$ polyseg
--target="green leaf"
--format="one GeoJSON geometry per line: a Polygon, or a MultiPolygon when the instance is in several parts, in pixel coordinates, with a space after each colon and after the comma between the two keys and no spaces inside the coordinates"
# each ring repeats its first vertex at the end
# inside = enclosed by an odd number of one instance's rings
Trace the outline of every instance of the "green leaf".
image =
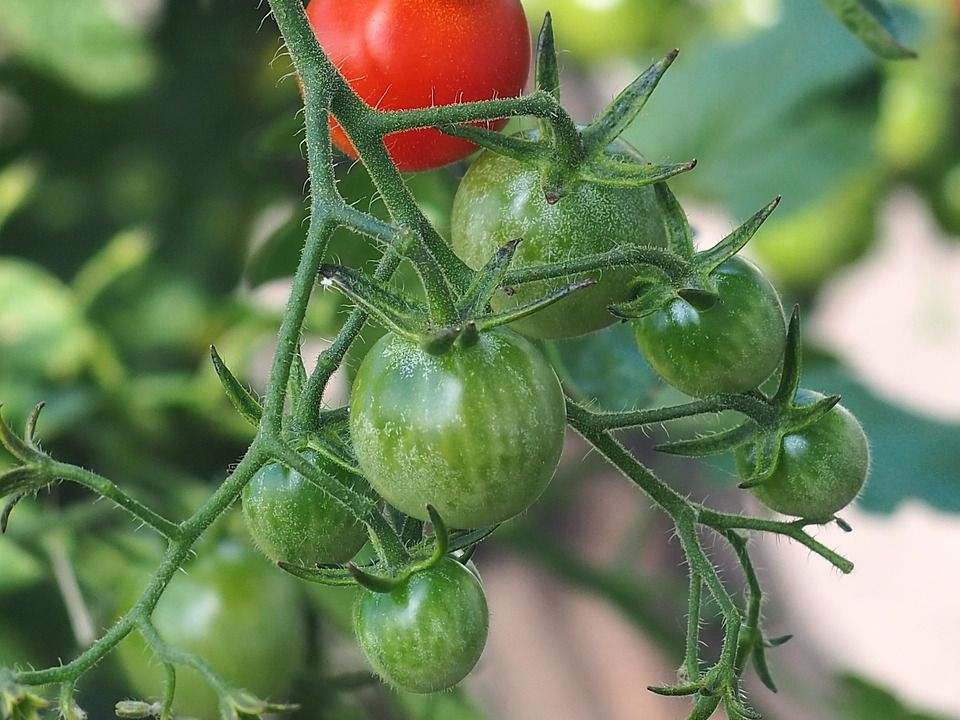
{"type": "Polygon", "coordinates": [[[21,60],[56,77],[83,94],[107,98],[131,94],[142,90],[154,79],[156,68],[155,58],[141,27],[137,27],[135,14],[125,10],[126,5],[100,0],[43,0],[39,2],[19,0],[0,0],[0,41],[21,60]]]}
{"type": "Polygon", "coordinates": [[[902,44],[895,34],[891,17],[886,8],[876,0],[822,0],[824,6],[840,20],[842,24],[861,40],[865,46],[882,58],[896,60],[916,57],[916,53],[902,44]]]}
{"type": "Polygon", "coordinates": [[[623,323],[581,338],[546,344],[546,348],[561,378],[569,391],[587,401],[595,401],[602,410],[619,411],[647,407],[661,383],[637,348],[630,325],[623,323]]]}
{"type": "Polygon", "coordinates": [[[657,96],[623,136],[644,153],[660,158],[697,157],[700,162],[696,171],[676,178],[670,185],[681,194],[691,194],[722,203],[737,217],[747,217],[772,194],[781,193],[785,200],[780,213],[787,214],[827,194],[840,181],[872,162],[872,133],[878,100],[878,69],[874,57],[814,2],[785,2],[779,24],[741,40],[692,46],[672,67],[669,79],[657,89],[657,96]]]}
{"type": "Polygon", "coordinates": [[[839,720],[950,720],[944,716],[915,711],[905,707],[890,691],[849,673],[840,677],[841,694],[837,706],[840,711],[839,720]]]}
{"type": "Polygon", "coordinates": [[[879,397],[854,379],[844,367],[828,361],[811,359],[805,360],[803,386],[830,394],[842,394],[844,406],[854,413],[863,425],[870,441],[871,453],[871,467],[868,482],[858,502],[859,508],[880,513],[890,513],[902,502],[911,498],[917,498],[944,512],[960,513],[960,478],[956,475],[960,463],[960,424],[939,422],[911,412],[879,397]]]}

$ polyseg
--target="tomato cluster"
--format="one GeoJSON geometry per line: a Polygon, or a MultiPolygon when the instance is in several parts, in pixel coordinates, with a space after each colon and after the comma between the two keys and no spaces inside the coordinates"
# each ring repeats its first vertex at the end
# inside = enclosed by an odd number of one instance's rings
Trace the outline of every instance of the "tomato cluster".
{"type": "MultiPolygon", "coordinates": [[[[695,253],[683,212],[664,201],[666,187],[634,149],[595,130],[576,128],[568,126],[583,145],[583,157],[568,165],[562,193],[548,192],[546,152],[531,155],[485,150],[468,170],[457,191],[452,213],[452,249],[480,275],[507,250],[514,270],[569,263],[548,278],[491,291],[473,305],[458,297],[459,324],[442,348],[382,315],[391,330],[368,350],[354,378],[349,405],[349,441],[360,470],[374,491],[402,517],[432,521],[438,549],[429,562],[415,556],[405,568],[390,567],[380,579],[350,564],[349,569],[363,586],[353,616],[359,644],[374,670],[389,684],[413,692],[435,692],[455,685],[472,670],[482,652],[488,629],[487,603],[478,576],[446,552],[447,527],[469,529],[498,524],[525,511],[545,489],[556,468],[564,442],[566,407],[560,383],[548,360],[529,339],[566,339],[599,330],[630,316],[639,348],[663,379],[688,395],[738,394],[771,400],[757,390],[780,366],[788,340],[780,296],[757,267],[733,254],[695,253]],[[673,254],[673,271],[628,264],[558,277],[573,262],[626,248],[673,254]],[[466,312],[513,318],[509,310],[533,305],[588,276],[594,285],[511,323],[511,329],[480,325],[466,312]],[[652,276],[659,283],[654,305],[642,306],[652,276]]],[[[529,46],[524,15],[517,0],[376,0],[346,4],[332,0],[311,0],[307,12],[320,43],[361,100],[386,110],[519,94],[527,78],[529,46]]],[[[863,431],[850,413],[838,405],[778,436],[778,463],[753,493],[773,510],[823,522],[855,497],[865,480],[869,456],[863,431]]],[[[243,492],[244,514],[258,546],[275,561],[324,565],[349,561],[364,543],[366,529],[352,511],[333,502],[321,488],[280,464],[263,466],[243,492]]],[[[426,128],[386,137],[385,144],[399,170],[424,170],[464,157],[475,149],[470,143],[426,128]]],[[[303,455],[322,475],[358,490],[358,478],[311,449],[303,455]]],[[[737,450],[737,463],[746,479],[759,471],[754,436],[737,450]]],[[[802,394],[784,401],[784,418],[795,416],[818,398],[802,394]]],[[[516,138],[519,148],[547,141],[552,131],[541,124],[541,131],[516,138]]],[[[333,124],[333,142],[348,153],[355,151],[341,128],[333,124]]]]}

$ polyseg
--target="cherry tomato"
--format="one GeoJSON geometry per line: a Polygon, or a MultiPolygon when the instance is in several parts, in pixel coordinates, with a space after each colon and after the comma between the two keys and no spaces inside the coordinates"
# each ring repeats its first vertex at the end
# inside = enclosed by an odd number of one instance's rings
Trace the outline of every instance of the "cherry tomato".
{"type": "MultiPolygon", "coordinates": [[[[273,567],[250,547],[233,541],[223,541],[212,547],[201,548],[197,559],[174,577],[153,613],[153,623],[163,639],[175,648],[201,656],[232,686],[245,689],[261,697],[281,701],[304,660],[306,627],[294,580],[273,567]]],[[[165,672],[135,631],[118,646],[117,657],[133,689],[144,699],[161,697],[165,672]]],[[[179,715],[201,718],[219,718],[218,697],[196,670],[178,667],[174,707],[179,715]]],[[[122,609],[130,607],[139,595],[132,594],[122,609]]]]}
{"type": "Polygon", "coordinates": [[[410,516],[427,519],[426,504],[432,504],[451,527],[470,528],[500,522],[525,510],[545,490],[557,465],[564,440],[565,404],[559,382],[549,363],[528,341],[508,331],[483,332],[475,346],[455,346],[442,355],[432,355],[414,343],[388,332],[367,353],[355,379],[350,402],[350,430],[358,462],[375,490],[392,505],[410,516]]]}
{"type": "Polygon", "coordinates": [[[786,330],[781,302],[775,289],[756,267],[744,259],[735,256],[718,267],[712,275],[719,292],[719,300],[709,309],[699,310],[683,299],[677,298],[658,311],[635,322],[634,333],[640,349],[651,365],[664,380],[688,395],[701,396],[724,392],[743,392],[756,388],[771,375],[782,359],[786,338],[786,330]]]}
{"type": "MultiPolygon", "coordinates": [[[[451,234],[454,250],[470,266],[479,270],[503,244],[521,237],[513,262],[513,268],[568,260],[611,250],[621,245],[665,245],[665,239],[652,188],[618,188],[581,181],[556,203],[548,204],[545,199],[540,174],[537,168],[486,150],[475,160],[458,187],[451,218],[451,234]]],[[[619,268],[519,286],[512,295],[502,290],[491,301],[497,311],[527,302],[579,279],[594,277],[598,282],[510,326],[528,336],[553,339],[579,336],[613,324],[617,319],[606,310],[608,305],[629,300],[628,284],[636,274],[629,268],[619,268]]],[[[616,142],[617,152],[631,154],[634,161],[640,156],[623,142],[616,142]]]]}
{"type": "MultiPolygon", "coordinates": [[[[384,110],[411,109],[519,95],[526,83],[530,61],[530,36],[520,0],[311,0],[306,12],[321,46],[355,91],[368,104],[384,110]]],[[[429,128],[388,135],[384,141],[397,167],[403,171],[417,171],[440,167],[470,155],[477,147],[429,128]]],[[[333,125],[332,138],[336,146],[355,157],[355,150],[341,127],[333,125]]],[[[489,123],[491,128],[502,128],[507,120],[489,123]]]]}
{"type": "Polygon", "coordinates": [[[400,689],[418,693],[438,692],[456,685],[473,669],[482,653],[488,633],[489,614],[483,587],[474,574],[453,558],[446,557],[433,567],[414,574],[397,588],[386,594],[362,590],[355,607],[354,619],[359,645],[373,668],[386,682],[400,689]]]}
{"type": "MultiPolygon", "coordinates": [[[[854,416],[841,405],[837,405],[829,413],[812,425],[785,436],[778,465],[772,476],[751,491],[766,506],[783,514],[823,521],[827,520],[855,499],[866,482],[869,466],[869,447],[863,428],[854,416]]],[[[738,468],[743,477],[749,476],[753,463],[754,446],[748,445],[737,449],[736,456],[738,468]]],[[[824,396],[811,391],[800,391],[797,396],[798,404],[810,404],[824,396]]]]}
{"type": "MultiPolygon", "coordinates": [[[[278,463],[269,463],[258,471],[244,489],[242,495],[243,514],[249,531],[257,545],[272,560],[312,565],[319,563],[343,563],[350,559],[360,550],[367,538],[366,528],[343,507],[298,473],[278,463]]],[[[349,487],[363,491],[367,484],[308,447],[303,455],[325,473],[349,487]]]]}

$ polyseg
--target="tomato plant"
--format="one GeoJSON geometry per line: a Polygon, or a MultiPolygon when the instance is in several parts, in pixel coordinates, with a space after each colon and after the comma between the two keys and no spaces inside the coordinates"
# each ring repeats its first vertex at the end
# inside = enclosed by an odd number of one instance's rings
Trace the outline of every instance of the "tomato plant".
{"type": "MultiPolygon", "coordinates": [[[[204,658],[218,674],[234,686],[270,697],[281,697],[289,688],[304,659],[306,632],[304,617],[296,587],[252,549],[236,541],[222,541],[204,548],[203,553],[172,581],[153,612],[153,624],[163,639],[176,648],[204,658]]],[[[132,687],[146,698],[162,695],[164,672],[139,635],[134,634],[118,647],[118,660],[132,687]]],[[[195,669],[179,668],[177,674],[175,707],[179,714],[201,718],[219,717],[217,695],[195,669]]],[[[138,597],[132,593],[124,607],[128,607],[138,597]]]]}
{"type": "Polygon", "coordinates": [[[409,515],[426,520],[425,504],[431,503],[452,527],[469,528],[500,522],[525,510],[544,490],[554,473],[563,444],[565,421],[564,400],[557,377],[547,361],[528,341],[506,330],[483,333],[473,347],[454,347],[440,355],[433,355],[407,340],[388,332],[370,349],[357,373],[350,401],[350,433],[359,463],[374,489],[396,508],[409,515]]]}
{"type": "MultiPolygon", "coordinates": [[[[340,563],[351,559],[367,541],[366,527],[357,521],[349,511],[300,474],[278,463],[268,463],[255,474],[242,492],[242,507],[247,526],[258,547],[272,560],[312,565],[319,563],[340,563]]],[[[325,473],[352,488],[363,490],[365,482],[309,447],[303,455],[325,473]]]]}
{"type": "MultiPolygon", "coordinates": [[[[869,465],[869,446],[863,427],[843,405],[836,405],[830,412],[812,424],[784,435],[780,458],[773,474],[751,491],[766,506],[783,514],[823,521],[828,519],[855,499],[866,482],[869,465]]],[[[755,445],[749,444],[738,449],[736,455],[738,468],[744,477],[748,476],[755,460],[755,445]]],[[[796,394],[797,406],[809,405],[823,398],[823,394],[802,390],[796,394]]]]}
{"type": "Polygon", "coordinates": [[[446,557],[433,567],[413,574],[396,588],[388,592],[362,590],[355,606],[354,621],[360,647],[375,671],[388,683],[400,689],[420,693],[438,692],[456,685],[473,669],[480,657],[487,638],[489,615],[484,591],[476,575],[456,560],[446,557]]]}
{"type": "Polygon", "coordinates": [[[734,257],[719,266],[712,274],[719,293],[719,299],[707,309],[699,309],[679,296],[663,308],[636,321],[634,329],[639,348],[654,369],[670,384],[688,395],[699,396],[720,392],[744,392],[755,388],[768,378],[781,361],[786,335],[782,306],[776,290],[755,266],[743,259],[734,257]]]}
{"type": "MultiPolygon", "coordinates": [[[[458,255],[474,268],[480,268],[497,248],[515,238],[521,238],[513,267],[566,261],[610,250],[623,245],[664,245],[664,234],[651,187],[632,188],[600,184],[585,179],[571,184],[565,196],[550,204],[545,197],[541,173],[536,166],[485,150],[473,163],[458,187],[451,218],[451,241],[458,255]]],[[[494,296],[493,306],[500,310],[526,302],[568,282],[588,276],[599,279],[597,284],[511,325],[515,330],[537,338],[565,338],[585,334],[613,324],[617,320],[606,307],[628,299],[633,270],[627,267],[567,277],[560,280],[534,282],[494,296]]],[[[623,142],[617,142],[614,149],[606,154],[609,159],[626,156],[642,161],[638,154],[623,142]]]]}
{"type": "MultiPolygon", "coordinates": [[[[373,2],[345,2],[341,0],[311,0],[307,8],[308,18],[322,47],[360,98],[381,110],[416,108],[518,95],[526,84],[530,60],[530,40],[525,16],[519,0],[377,0],[373,2]]],[[[394,133],[384,139],[392,159],[401,171],[418,171],[439,167],[463,158],[477,150],[473,144],[429,128],[394,133]]],[[[355,151],[342,127],[334,124],[331,135],[336,146],[355,157],[355,151]]],[[[505,120],[490,122],[490,127],[503,128],[505,120]]]]}

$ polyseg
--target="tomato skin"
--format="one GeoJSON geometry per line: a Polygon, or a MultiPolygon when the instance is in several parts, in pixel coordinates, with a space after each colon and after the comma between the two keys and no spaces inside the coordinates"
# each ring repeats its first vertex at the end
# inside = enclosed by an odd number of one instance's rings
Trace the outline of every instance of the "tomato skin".
{"type": "MultiPolygon", "coordinates": [[[[751,491],[766,506],[783,514],[823,521],[827,520],[854,500],[866,482],[870,464],[868,440],[858,420],[843,405],[837,405],[826,415],[812,425],[785,436],[778,466],[772,476],[751,491]]],[[[738,471],[746,478],[751,472],[755,449],[751,444],[737,448],[736,456],[738,471]]],[[[798,404],[810,404],[825,397],[817,392],[802,390],[797,395],[798,404]]]]}
{"type": "MultiPolygon", "coordinates": [[[[351,559],[367,540],[366,528],[345,509],[298,473],[278,463],[269,463],[260,469],[245,487],[242,494],[243,513],[249,531],[257,546],[273,561],[295,562],[307,566],[319,563],[342,563],[351,559]]],[[[355,489],[363,491],[365,483],[309,448],[302,453],[312,463],[328,475],[355,489]]]]}
{"type": "MultiPolygon", "coordinates": [[[[520,237],[512,268],[562,261],[604,252],[625,245],[665,245],[665,238],[653,188],[615,188],[582,181],[571,187],[566,195],[553,205],[546,203],[539,171],[534,167],[486,150],[474,161],[457,189],[451,219],[451,237],[454,250],[471,268],[480,269],[503,244],[520,237]]],[[[630,299],[628,284],[635,274],[630,267],[574,275],[564,279],[524,284],[511,296],[500,290],[492,300],[493,309],[500,310],[527,302],[588,276],[598,280],[597,284],[577,292],[536,313],[511,324],[512,329],[534,338],[555,339],[579,336],[613,324],[618,319],[609,313],[606,306],[630,299]]],[[[617,146],[637,159],[637,154],[620,141],[617,146]]]]}
{"type": "MultiPolygon", "coordinates": [[[[222,541],[213,547],[201,548],[199,557],[174,577],[153,613],[153,623],[162,638],[175,648],[201,656],[230,684],[269,699],[282,700],[305,657],[306,624],[295,584],[251,548],[236,541],[222,541]]],[[[162,695],[164,672],[138,633],[134,632],[118,646],[117,657],[133,689],[144,698],[156,698],[162,695]]],[[[178,666],[174,706],[178,714],[200,718],[219,718],[217,696],[197,671],[178,666]]],[[[139,595],[131,594],[123,609],[133,604],[139,595]]]]}
{"type": "Polygon", "coordinates": [[[640,350],[660,376],[670,384],[688,395],[703,396],[711,394],[744,392],[756,388],[772,374],[782,359],[787,337],[782,306],[775,288],[753,264],[735,255],[712,272],[720,296],[716,304],[706,310],[698,310],[680,297],[654,313],[634,322],[634,333],[640,350]]]}
{"type": "MultiPolygon", "coordinates": [[[[526,82],[530,64],[530,35],[520,0],[311,0],[307,8],[307,16],[323,50],[363,101],[382,110],[412,109],[520,95],[526,82]]],[[[442,166],[471,155],[477,147],[461,139],[449,137],[433,129],[419,129],[388,135],[384,143],[400,171],[421,171],[442,166]]],[[[332,138],[337,147],[356,158],[356,151],[339,125],[333,124],[332,138]]],[[[499,120],[488,124],[493,130],[502,128],[507,120],[499,120]]]]}
{"type": "Polygon", "coordinates": [[[525,510],[544,491],[557,465],[564,440],[565,403],[558,379],[549,363],[528,341],[508,331],[484,332],[472,347],[455,346],[442,355],[431,355],[413,343],[390,333],[380,339],[363,360],[355,380],[350,402],[350,430],[356,456],[372,487],[392,505],[410,516],[428,520],[425,505],[431,503],[451,527],[470,528],[500,522],[525,510]]]}
{"type": "Polygon", "coordinates": [[[354,612],[354,621],[359,645],[373,668],[386,682],[400,689],[418,693],[436,692],[455,686],[472,670],[481,656],[488,635],[489,613],[482,585],[474,574],[453,558],[446,557],[433,567],[415,574],[388,594],[361,589],[354,612]]]}

